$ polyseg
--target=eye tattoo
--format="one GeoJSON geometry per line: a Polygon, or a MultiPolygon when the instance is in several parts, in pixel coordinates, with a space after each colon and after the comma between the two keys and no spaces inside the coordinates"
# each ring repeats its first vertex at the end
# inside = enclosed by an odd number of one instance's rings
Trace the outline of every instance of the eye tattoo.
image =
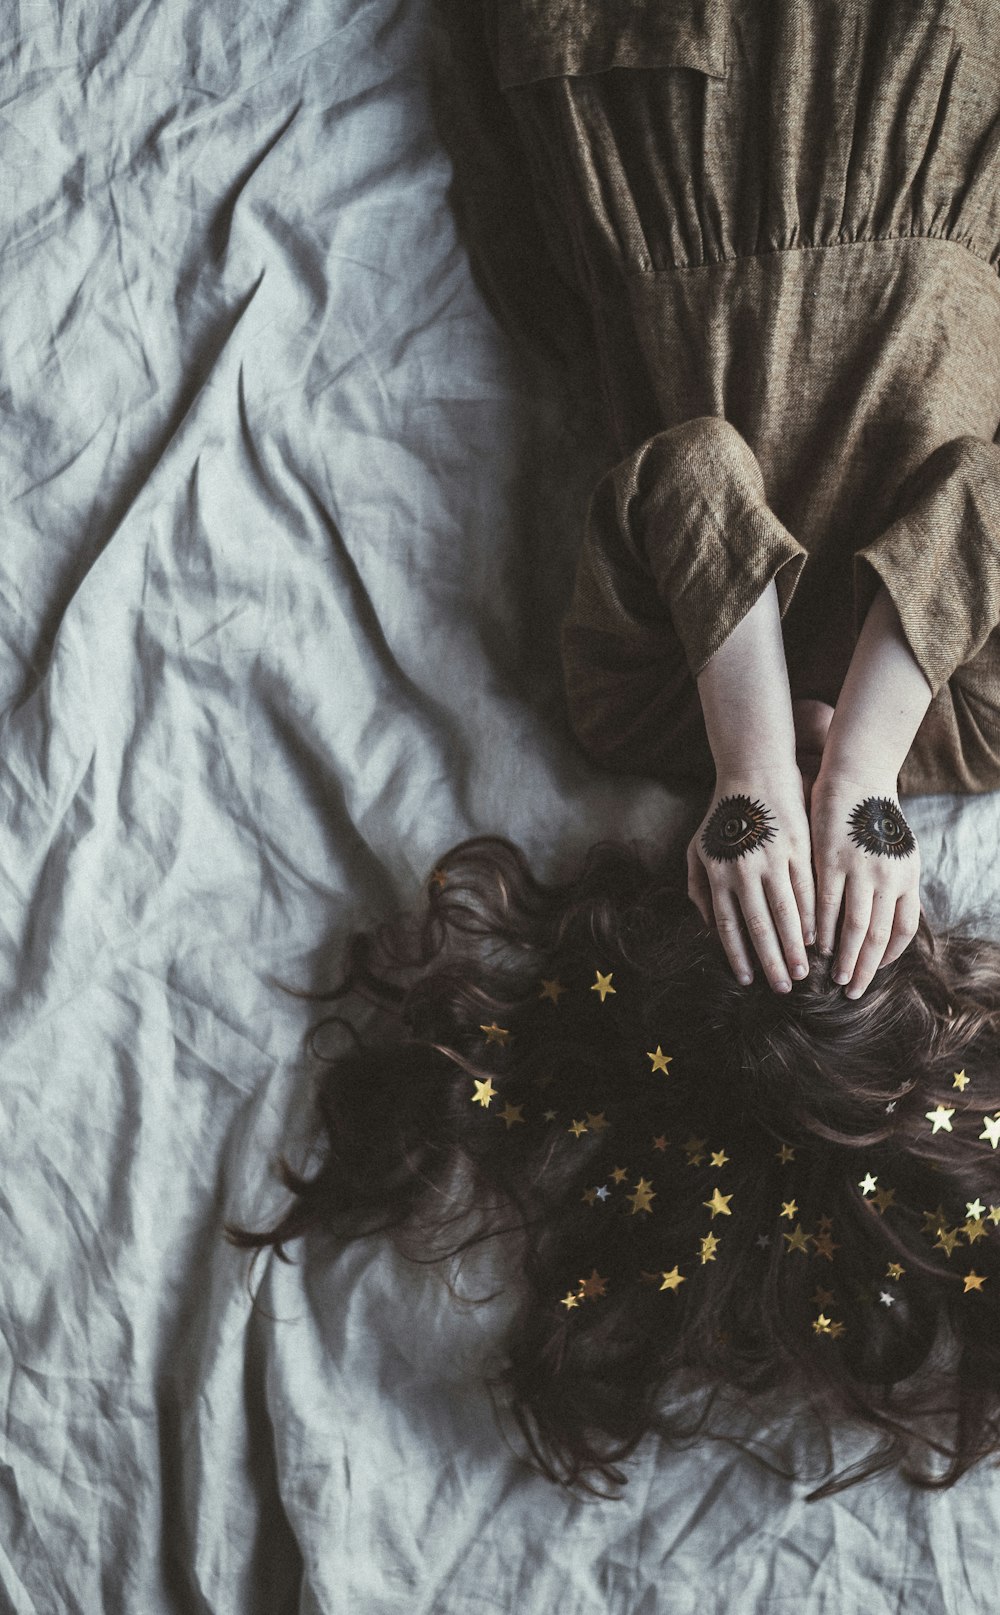
{"type": "Polygon", "coordinates": [[[702,846],[707,856],[717,861],[732,861],[752,852],[775,836],[777,829],[770,811],[760,802],[741,794],[727,797],[720,800],[702,832],[702,846]]]}
{"type": "Polygon", "coordinates": [[[872,854],[901,858],[913,853],[916,842],[900,809],[889,798],[871,797],[854,807],[849,817],[852,841],[872,854]]]}

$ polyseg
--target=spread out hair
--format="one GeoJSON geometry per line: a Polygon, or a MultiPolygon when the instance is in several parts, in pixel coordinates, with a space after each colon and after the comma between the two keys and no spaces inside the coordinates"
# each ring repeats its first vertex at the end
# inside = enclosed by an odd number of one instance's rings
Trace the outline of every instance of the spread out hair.
{"type": "Polygon", "coordinates": [[[299,995],[339,1005],[311,1029],[318,1068],[313,1169],[277,1163],[292,1202],[270,1229],[226,1228],[232,1243],[259,1253],[320,1230],[344,1241],[383,1230],[414,1260],[443,1262],[486,1240],[514,1242],[517,1313],[490,1389],[511,1410],[532,1462],[554,1481],[595,1491],[625,1483],[624,1462],[649,1430],[677,1444],[709,1431],[713,1399],[721,1393],[752,1411],[755,1397],[787,1386],[828,1435],[846,1424],[873,1432],[869,1457],[812,1489],[814,1499],[893,1467],[919,1485],[944,1487],[1000,1448],[1000,944],[957,930],[933,932],[924,915],[912,944],[853,1001],[831,979],[832,961],[809,949],[810,975],[780,996],[762,978],[742,988],[672,868],[632,844],[599,842],[567,880],[540,882],[512,842],[484,835],[458,844],[438,862],[419,907],[349,939],[340,976],[329,992],[299,995]],[[320,1057],[314,1040],[323,1027],[344,1035],[342,1052],[320,1057]],[[692,1416],[691,1383],[704,1392],[692,1416]]]}

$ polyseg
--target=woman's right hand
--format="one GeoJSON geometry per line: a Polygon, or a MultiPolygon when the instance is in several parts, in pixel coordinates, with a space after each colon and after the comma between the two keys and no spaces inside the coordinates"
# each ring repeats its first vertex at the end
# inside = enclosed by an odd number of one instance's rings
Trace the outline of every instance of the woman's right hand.
{"type": "Polygon", "coordinates": [[[714,926],[736,977],[746,986],[753,978],[754,959],[758,960],[774,990],[790,991],[790,977],[800,979],[809,974],[805,943],[814,941],[816,904],[810,836],[802,774],[795,767],[786,773],[768,773],[766,777],[731,774],[718,776],[709,807],[687,849],[688,893],[708,927],[714,926]]]}

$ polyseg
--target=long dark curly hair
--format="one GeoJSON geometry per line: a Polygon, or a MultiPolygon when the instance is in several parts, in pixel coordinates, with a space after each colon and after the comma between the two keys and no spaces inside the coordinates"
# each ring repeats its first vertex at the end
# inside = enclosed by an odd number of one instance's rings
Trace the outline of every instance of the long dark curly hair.
{"type": "Polygon", "coordinates": [[[919,1486],[946,1487],[1000,1446],[1000,945],[960,930],[934,932],[924,916],[911,946],[853,1001],[830,978],[831,961],[810,949],[810,976],[777,996],[761,976],[743,989],[665,859],[614,841],[593,845],[574,877],[545,884],[512,842],[479,836],[452,848],[431,876],[420,908],[349,939],[340,979],[329,992],[300,996],[371,1007],[364,1037],[347,1015],[327,1014],[311,1029],[346,1028],[348,1046],[335,1057],[320,1056],[316,1101],[319,1165],[309,1174],[282,1158],[276,1170],[294,1199],[270,1229],[226,1228],[233,1244],[260,1252],[322,1229],[345,1241],[382,1229],[412,1258],[439,1262],[481,1240],[513,1235],[517,1253],[517,1315],[492,1392],[503,1391],[536,1465],[553,1480],[592,1491],[625,1483],[623,1462],[650,1428],[679,1444],[702,1427],[671,1389],[694,1378],[705,1392],[701,1421],[720,1390],[745,1402],[776,1386],[801,1392],[828,1433],[848,1420],[878,1432],[869,1458],[812,1490],[814,1499],[894,1466],[919,1486]]]}

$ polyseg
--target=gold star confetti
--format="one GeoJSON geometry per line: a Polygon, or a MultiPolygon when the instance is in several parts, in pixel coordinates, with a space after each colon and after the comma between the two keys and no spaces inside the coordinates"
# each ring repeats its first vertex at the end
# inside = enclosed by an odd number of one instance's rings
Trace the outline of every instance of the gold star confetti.
{"type": "Polygon", "coordinates": [[[509,1030],[499,1026],[495,1021],[488,1025],[481,1024],[479,1029],[486,1033],[488,1043],[498,1043],[501,1047],[505,1045],[510,1035],[509,1030]]]}
{"type": "Polygon", "coordinates": [[[732,1215],[729,1209],[729,1203],[734,1194],[723,1196],[715,1186],[711,1199],[702,1203],[711,1211],[712,1220],[719,1214],[732,1215]]]}
{"type": "Polygon", "coordinates": [[[817,1334],[830,1334],[832,1320],[823,1312],[820,1312],[817,1318],[813,1320],[812,1327],[817,1334]]]}
{"type": "Polygon", "coordinates": [[[720,1168],[724,1166],[730,1159],[723,1149],[711,1154],[710,1163],[715,1167],[720,1168]]]}
{"type": "Polygon", "coordinates": [[[776,1154],[776,1157],[783,1165],[795,1159],[795,1150],[785,1143],[783,1143],[780,1149],[776,1154]]]}
{"type": "Polygon", "coordinates": [[[1000,1224],[1000,1205],[990,1205],[987,1220],[996,1225],[1000,1224]]]}
{"type": "Polygon", "coordinates": [[[550,980],[541,977],[541,990],[538,996],[542,999],[549,999],[557,1008],[559,998],[567,989],[557,978],[550,980]]]}
{"type": "Polygon", "coordinates": [[[586,1119],[590,1130],[594,1132],[599,1133],[606,1129],[609,1125],[604,1112],[599,1113],[586,1113],[586,1119]]]}
{"type": "Polygon", "coordinates": [[[793,1220],[796,1217],[798,1210],[797,1202],[793,1199],[787,1202],[783,1202],[780,1216],[789,1220],[793,1220]]]}
{"type": "Polygon", "coordinates": [[[595,1267],[589,1279],[580,1279],[580,1297],[594,1299],[605,1296],[606,1291],[607,1279],[600,1276],[595,1267]]]}
{"type": "Polygon", "coordinates": [[[589,1131],[584,1121],[575,1119],[567,1130],[571,1132],[577,1138],[589,1131]]]}
{"type": "Polygon", "coordinates": [[[660,1045],[658,1044],[655,1051],[647,1051],[647,1056],[652,1061],[651,1074],[661,1071],[669,1075],[667,1068],[673,1057],[664,1054],[660,1045]]]}
{"type": "Polygon", "coordinates": [[[970,1080],[966,1074],[964,1069],[955,1073],[953,1077],[953,1088],[964,1091],[970,1080]]]}
{"type": "Polygon", "coordinates": [[[616,993],[616,989],[611,985],[613,972],[603,975],[599,970],[595,970],[596,980],[590,990],[597,991],[603,1004],[607,995],[616,993]]]}
{"type": "Polygon", "coordinates": [[[959,1238],[958,1230],[942,1228],[939,1232],[939,1237],[933,1248],[939,1248],[944,1249],[949,1259],[959,1238]]]}
{"type": "Polygon", "coordinates": [[[656,1196],[656,1191],[652,1189],[651,1182],[641,1176],[637,1183],[636,1188],[632,1195],[626,1197],[632,1205],[632,1215],[642,1212],[651,1213],[651,1200],[656,1196]]]}
{"type": "Polygon", "coordinates": [[[429,885],[436,885],[442,889],[447,883],[447,873],[439,867],[434,869],[429,879],[429,885]]]}
{"type": "Polygon", "coordinates": [[[834,1303],[834,1292],[824,1289],[826,1288],[818,1287],[811,1299],[812,1304],[824,1309],[834,1303]]]}
{"type": "Polygon", "coordinates": [[[845,1325],[841,1322],[835,1321],[831,1323],[829,1334],[832,1338],[837,1339],[841,1338],[845,1332],[845,1325]]]}
{"type": "Polygon", "coordinates": [[[616,1167],[611,1171],[611,1176],[616,1184],[620,1184],[627,1179],[626,1169],[620,1167],[616,1167]]]}
{"type": "Polygon", "coordinates": [[[550,1109],[543,1112],[543,1119],[548,1122],[556,1120],[557,1115],[556,1111],[550,1109]]]}
{"type": "Polygon", "coordinates": [[[571,1291],[561,1300],[560,1304],[567,1308],[567,1311],[579,1306],[580,1296],[571,1291]]]}
{"type": "Polygon", "coordinates": [[[939,1102],[933,1111],[925,1113],[926,1119],[932,1122],[932,1131],[935,1135],[940,1130],[952,1132],[951,1118],[955,1113],[954,1107],[947,1107],[939,1102]]]}
{"type": "Polygon", "coordinates": [[[484,1108],[488,1108],[496,1093],[492,1080],[489,1076],[485,1081],[473,1078],[476,1092],[472,1097],[472,1102],[481,1104],[484,1108]]]}
{"type": "Polygon", "coordinates": [[[791,1234],[785,1232],[782,1236],[788,1244],[788,1254],[795,1249],[808,1255],[808,1244],[806,1235],[799,1222],[795,1227],[791,1234]]]}
{"type": "Polygon", "coordinates": [[[597,1197],[597,1188],[586,1188],[582,1194],[582,1200],[589,1206],[593,1207],[597,1197]]]}
{"type": "Polygon", "coordinates": [[[988,1140],[991,1146],[995,1150],[1000,1142],[1000,1117],[994,1118],[983,1116],[984,1131],[978,1135],[981,1140],[988,1140]]]}
{"type": "Polygon", "coordinates": [[[968,1217],[974,1219],[982,1219],[986,1212],[986,1207],[977,1196],[976,1200],[966,1203],[966,1212],[968,1217]]]}
{"type": "Polygon", "coordinates": [[[939,1233],[946,1224],[946,1216],[944,1208],[939,1204],[935,1211],[923,1211],[924,1222],[922,1232],[927,1233],[931,1232],[939,1233]]]}
{"type": "Polygon", "coordinates": [[[886,1273],[886,1277],[897,1281],[903,1276],[905,1269],[899,1262],[890,1262],[887,1267],[886,1273]]]}
{"type": "Polygon", "coordinates": [[[973,1290],[977,1291],[981,1291],[983,1285],[986,1280],[987,1275],[980,1275],[973,1270],[971,1270],[964,1275],[964,1284],[963,1293],[968,1293],[973,1290]]]}
{"type": "Polygon", "coordinates": [[[827,1231],[812,1236],[816,1254],[832,1262],[834,1250],[841,1248],[839,1244],[834,1242],[831,1234],[827,1231]]]}
{"type": "Polygon", "coordinates": [[[829,1232],[832,1228],[833,1224],[833,1219],[828,1215],[823,1215],[818,1220],[818,1229],[821,1234],[829,1232]]]}
{"type": "Polygon", "coordinates": [[[692,1136],[687,1141],[683,1147],[687,1156],[687,1164],[697,1167],[701,1165],[705,1158],[705,1146],[708,1140],[696,1138],[692,1136]]]}
{"type": "Polygon", "coordinates": [[[679,1268],[676,1264],[669,1272],[665,1271],[661,1273],[662,1282],[659,1287],[661,1291],[665,1290],[676,1291],[680,1284],[686,1281],[685,1276],[679,1272],[679,1268]]]}
{"type": "Polygon", "coordinates": [[[869,1171],[864,1179],[859,1181],[858,1186],[861,1190],[863,1195],[867,1195],[874,1192],[877,1184],[877,1175],[873,1176],[869,1171]]]}
{"type": "Polygon", "coordinates": [[[663,1152],[667,1149],[668,1141],[665,1135],[659,1135],[653,1138],[652,1143],[653,1149],[659,1152],[663,1152]]]}
{"type": "Polygon", "coordinates": [[[969,1218],[961,1227],[961,1232],[965,1234],[967,1240],[970,1245],[974,1244],[977,1239],[986,1237],[987,1233],[984,1222],[982,1218],[969,1218]]]}
{"type": "Polygon", "coordinates": [[[702,1237],[700,1244],[701,1261],[702,1265],[710,1261],[716,1260],[716,1250],[720,1241],[711,1232],[702,1237]]]}
{"type": "Polygon", "coordinates": [[[523,1110],[523,1104],[514,1105],[508,1102],[503,1111],[498,1113],[499,1117],[505,1122],[508,1130],[513,1125],[519,1123],[524,1123],[523,1110]]]}
{"type": "Polygon", "coordinates": [[[886,1187],[877,1188],[873,1197],[873,1203],[876,1204],[881,1214],[885,1213],[886,1209],[894,1203],[894,1189],[886,1187]]]}

